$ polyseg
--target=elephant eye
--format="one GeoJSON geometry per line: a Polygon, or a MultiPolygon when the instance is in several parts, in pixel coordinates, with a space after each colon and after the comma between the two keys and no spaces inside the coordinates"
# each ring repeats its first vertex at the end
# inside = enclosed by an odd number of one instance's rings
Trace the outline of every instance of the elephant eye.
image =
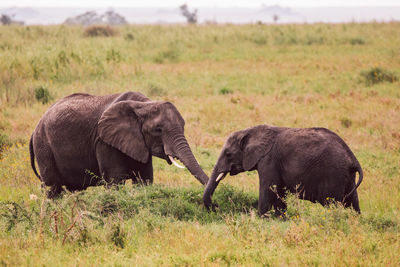
{"type": "Polygon", "coordinates": [[[156,127],[154,131],[157,133],[161,133],[162,132],[162,128],[160,127],[156,127]]]}
{"type": "Polygon", "coordinates": [[[231,157],[232,153],[228,151],[225,151],[225,155],[228,157],[231,157]]]}

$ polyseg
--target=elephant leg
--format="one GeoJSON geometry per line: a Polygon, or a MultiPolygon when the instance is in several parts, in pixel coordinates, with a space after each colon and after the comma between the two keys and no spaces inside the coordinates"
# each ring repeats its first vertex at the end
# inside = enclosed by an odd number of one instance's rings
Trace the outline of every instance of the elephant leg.
{"type": "Polygon", "coordinates": [[[129,172],[126,170],[124,170],[123,166],[119,165],[120,164],[115,165],[111,165],[111,161],[110,164],[101,164],[100,167],[100,172],[103,179],[107,186],[108,185],[119,184],[123,184],[126,180],[130,178],[129,176],[129,172]]]}
{"type": "Polygon", "coordinates": [[[53,199],[58,197],[64,190],[62,187],[61,181],[59,179],[61,176],[56,166],[52,163],[48,163],[48,166],[41,168],[39,166],[40,172],[40,174],[44,185],[50,187],[47,191],[47,196],[49,199],[53,199]]]}
{"type": "Polygon", "coordinates": [[[262,159],[258,164],[258,168],[257,168],[259,175],[259,193],[258,210],[261,217],[270,210],[274,205],[278,209],[287,208],[283,201],[278,198],[281,188],[279,182],[279,174],[272,159],[262,159]]]}
{"type": "Polygon", "coordinates": [[[48,189],[47,193],[47,197],[50,199],[54,199],[60,196],[61,193],[65,191],[64,190],[60,185],[53,185],[49,187],[51,188],[49,189],[48,189]]]}
{"type": "Polygon", "coordinates": [[[275,203],[275,207],[276,211],[275,214],[277,217],[282,216],[284,216],[284,214],[287,208],[287,205],[285,201],[284,200],[286,196],[286,193],[282,184],[279,184],[277,190],[277,198],[275,203]]]}
{"type": "Polygon", "coordinates": [[[41,149],[37,149],[36,157],[43,189],[47,186],[50,187],[47,191],[47,198],[53,199],[57,197],[64,191],[62,187],[63,183],[62,182],[63,179],[57,167],[55,159],[53,154],[50,149],[42,149],[45,148],[49,148],[49,146],[40,142],[42,140],[37,140],[39,144],[36,145],[41,149]]]}
{"type": "Polygon", "coordinates": [[[135,161],[134,167],[132,171],[133,175],[132,179],[133,183],[138,183],[146,185],[152,184],[153,182],[153,168],[152,159],[150,156],[149,162],[144,164],[136,162],[135,161]]]}
{"type": "Polygon", "coordinates": [[[358,194],[356,189],[350,196],[348,196],[344,202],[344,206],[347,207],[352,207],[357,213],[361,213],[359,205],[358,194]]]}
{"type": "MultiPolygon", "coordinates": [[[[343,203],[344,207],[352,207],[357,213],[361,213],[360,211],[358,195],[357,190],[354,190],[353,193],[346,198],[343,203]]],[[[345,191],[346,193],[351,192],[356,185],[355,184],[355,173],[353,173],[349,179],[349,181],[345,191]]]]}
{"type": "Polygon", "coordinates": [[[104,143],[99,142],[96,147],[96,155],[100,174],[106,183],[107,184],[120,184],[122,183],[131,176],[129,169],[129,162],[130,158],[118,150],[104,143]]]}

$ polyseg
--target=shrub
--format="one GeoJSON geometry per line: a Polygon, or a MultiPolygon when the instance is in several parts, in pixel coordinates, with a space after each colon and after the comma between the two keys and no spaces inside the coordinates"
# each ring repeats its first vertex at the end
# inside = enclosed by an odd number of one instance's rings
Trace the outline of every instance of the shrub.
{"type": "Polygon", "coordinates": [[[119,224],[116,224],[112,229],[111,237],[110,238],[112,242],[116,246],[120,248],[124,248],[125,246],[126,233],[123,230],[119,224]]]}
{"type": "Polygon", "coordinates": [[[350,39],[350,44],[353,45],[361,45],[365,44],[365,41],[361,38],[354,38],[350,39]]]}
{"type": "Polygon", "coordinates": [[[223,88],[219,90],[219,94],[224,95],[228,94],[232,94],[233,92],[233,91],[225,87],[223,87],[223,88]]]}
{"type": "Polygon", "coordinates": [[[394,230],[399,227],[398,222],[396,222],[396,219],[384,214],[378,216],[374,216],[370,214],[371,215],[364,216],[360,219],[363,223],[368,225],[373,229],[381,232],[386,231],[387,231],[391,228],[394,230]]]}
{"type": "Polygon", "coordinates": [[[60,51],[57,57],[56,64],[62,65],[63,66],[67,66],[65,65],[69,64],[69,60],[67,54],[62,49],[61,53],[60,51]]]}
{"type": "Polygon", "coordinates": [[[345,117],[344,116],[341,120],[342,127],[343,125],[345,128],[349,128],[352,124],[352,121],[349,119],[345,117]]]}
{"type": "Polygon", "coordinates": [[[86,28],[84,32],[84,36],[89,37],[108,37],[115,36],[119,33],[118,32],[116,29],[109,26],[99,25],[94,25],[86,28]]]}
{"type": "Polygon", "coordinates": [[[372,85],[383,82],[388,82],[392,83],[398,80],[398,77],[393,73],[383,69],[379,67],[374,67],[369,70],[361,72],[361,75],[364,79],[366,84],[368,85],[372,85]]]}
{"type": "Polygon", "coordinates": [[[46,104],[50,101],[52,100],[52,96],[50,94],[49,90],[46,88],[42,86],[35,88],[34,91],[36,100],[42,103],[42,104],[46,104]]]}
{"type": "Polygon", "coordinates": [[[125,40],[128,41],[133,41],[135,39],[133,34],[131,33],[127,33],[124,37],[125,40]]]}
{"type": "Polygon", "coordinates": [[[33,223],[32,218],[32,213],[29,212],[24,206],[19,204],[15,202],[10,201],[8,202],[1,202],[0,204],[1,210],[0,217],[5,223],[5,229],[8,233],[20,223],[27,223],[27,227],[31,227],[33,223]]]}
{"type": "Polygon", "coordinates": [[[43,228],[43,233],[64,240],[61,242],[69,241],[83,243],[97,240],[91,233],[91,229],[102,227],[107,233],[108,241],[121,249],[126,245],[127,232],[119,220],[136,219],[140,221],[139,226],[148,223],[150,228],[157,227],[163,219],[186,221],[197,221],[202,224],[225,221],[227,217],[240,216],[254,212],[257,206],[257,195],[246,193],[229,186],[221,186],[214,195],[213,200],[218,207],[215,212],[210,212],[201,207],[203,191],[201,187],[185,188],[172,188],[164,186],[154,185],[152,186],[136,186],[132,187],[122,186],[106,189],[98,187],[86,191],[75,193],[66,193],[63,198],[58,199],[53,202],[46,202],[42,204],[39,200],[29,205],[23,202],[8,202],[0,201],[0,230],[9,232],[16,228],[27,231],[43,228]],[[144,223],[142,217],[146,214],[147,219],[144,223]],[[42,214],[40,205],[44,205],[42,214]],[[60,236],[57,232],[64,233],[60,236]],[[112,219],[118,218],[118,222],[112,219]],[[79,220],[80,224],[74,224],[79,220]]]}

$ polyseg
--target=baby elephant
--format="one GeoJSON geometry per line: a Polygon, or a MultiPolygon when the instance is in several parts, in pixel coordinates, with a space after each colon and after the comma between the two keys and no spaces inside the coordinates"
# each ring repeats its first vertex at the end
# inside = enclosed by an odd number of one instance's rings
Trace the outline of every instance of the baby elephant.
{"type": "Polygon", "coordinates": [[[336,134],[326,128],[288,128],[260,125],[231,134],[224,146],[206,187],[203,197],[204,204],[208,209],[211,204],[211,197],[218,184],[228,173],[232,176],[245,171],[257,170],[259,175],[259,195],[258,210],[260,215],[266,214],[274,205],[278,215],[287,208],[283,200],[286,190],[299,194],[300,198],[325,205],[334,200],[343,203],[345,207],[351,207],[360,214],[357,189],[363,178],[362,168],[353,153],[342,139],[336,134]],[[359,173],[358,183],[355,184],[355,172],[359,173]]]}

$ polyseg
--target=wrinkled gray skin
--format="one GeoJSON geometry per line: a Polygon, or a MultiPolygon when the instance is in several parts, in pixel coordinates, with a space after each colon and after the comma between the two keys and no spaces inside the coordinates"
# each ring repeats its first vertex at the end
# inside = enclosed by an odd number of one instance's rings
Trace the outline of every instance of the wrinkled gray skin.
{"type": "Polygon", "coordinates": [[[83,189],[100,184],[100,180],[91,174],[104,178],[106,182],[111,184],[122,183],[130,177],[134,183],[142,183],[149,184],[153,182],[153,176],[152,155],[166,160],[171,165],[168,155],[180,160],[196,178],[203,184],[207,184],[208,178],[195,159],[184,135],[184,120],[174,105],[168,102],[158,101],[152,101],[140,93],[134,92],[101,96],[96,96],[85,94],[73,94],[58,101],[50,107],[39,122],[31,137],[30,146],[32,168],[36,174],[46,186],[51,186],[47,197],[52,198],[60,194],[64,185],[70,191],[83,189]],[[35,156],[40,173],[40,177],[36,172],[34,160],[35,156]]]}
{"type": "Polygon", "coordinates": [[[286,204],[282,201],[287,190],[299,194],[300,198],[327,205],[332,199],[343,203],[345,207],[353,207],[355,211],[360,212],[358,197],[356,188],[360,185],[363,177],[361,166],[350,149],[340,137],[328,129],[322,128],[285,128],[260,125],[231,134],[223,148],[206,187],[203,197],[204,204],[208,208],[212,205],[211,196],[221,180],[215,181],[221,173],[233,175],[246,171],[257,170],[259,175],[259,197],[258,208],[259,214],[263,215],[274,207],[276,211],[276,215],[280,215],[286,208],[286,204]],[[355,182],[356,171],[360,174],[357,186],[355,182]]]}

